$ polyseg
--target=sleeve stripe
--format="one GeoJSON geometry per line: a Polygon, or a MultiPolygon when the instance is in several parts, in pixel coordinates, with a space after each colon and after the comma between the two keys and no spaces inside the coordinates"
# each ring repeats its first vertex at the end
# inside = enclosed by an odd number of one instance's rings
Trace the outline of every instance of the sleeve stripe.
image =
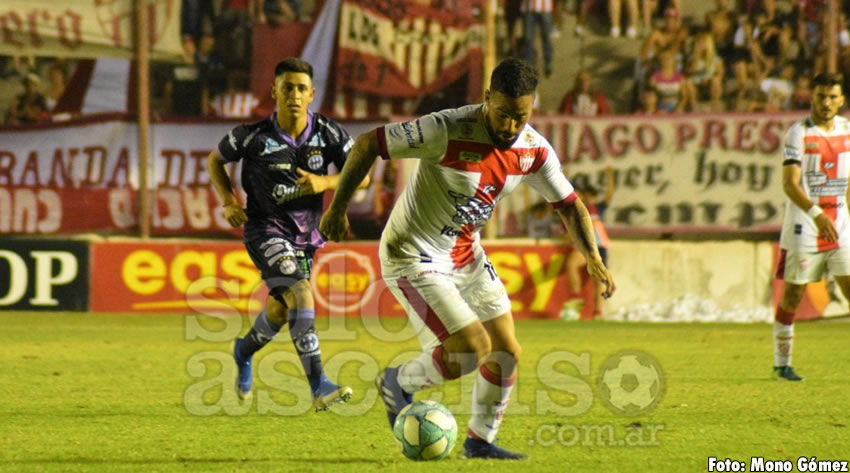
{"type": "Polygon", "coordinates": [[[564,199],[560,201],[550,203],[553,209],[560,209],[573,204],[577,199],[577,194],[573,191],[564,199]]]}
{"type": "Polygon", "coordinates": [[[783,166],[788,165],[794,165],[801,166],[801,161],[796,159],[787,159],[783,161],[783,166]]]}
{"type": "Polygon", "coordinates": [[[378,140],[379,153],[382,159],[389,160],[390,158],[387,147],[385,126],[381,126],[376,129],[377,142],[378,140]]]}

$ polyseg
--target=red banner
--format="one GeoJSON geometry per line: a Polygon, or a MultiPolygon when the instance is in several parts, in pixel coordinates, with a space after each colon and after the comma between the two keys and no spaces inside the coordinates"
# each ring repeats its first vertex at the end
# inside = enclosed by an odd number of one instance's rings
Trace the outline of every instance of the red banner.
{"type": "MultiPolygon", "coordinates": [[[[93,245],[91,307],[94,312],[193,312],[256,313],[261,310],[267,293],[258,273],[240,242],[193,243],[176,242],[100,242],[93,245]]],[[[380,267],[377,242],[351,242],[343,244],[330,244],[318,252],[315,258],[312,279],[317,315],[375,316],[404,316],[403,311],[380,277],[380,267]]],[[[503,281],[512,303],[514,316],[518,318],[557,318],[565,301],[571,297],[564,274],[568,249],[562,246],[515,243],[485,245],[489,257],[503,281]]],[[[592,282],[584,285],[585,306],[583,316],[588,317],[593,311],[592,282]]]]}
{"type": "MultiPolygon", "coordinates": [[[[480,65],[483,25],[468,12],[425,7],[410,1],[358,0],[343,0],[340,13],[335,66],[335,88],[398,98],[414,98],[443,89],[480,65]]],[[[470,87],[480,87],[480,77],[476,71],[469,78],[470,87]]]]}

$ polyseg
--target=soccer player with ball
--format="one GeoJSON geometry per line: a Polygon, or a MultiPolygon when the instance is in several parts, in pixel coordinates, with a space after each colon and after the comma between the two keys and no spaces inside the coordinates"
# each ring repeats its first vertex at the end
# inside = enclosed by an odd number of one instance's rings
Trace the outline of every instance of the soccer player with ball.
{"type": "Polygon", "coordinates": [[[847,206],[848,176],[850,172],[850,121],[837,115],[844,102],[841,74],[823,73],[814,77],[810,116],[790,126],[785,138],[783,169],[783,188],[787,197],[784,220],[780,238],[781,254],[777,269],[777,278],[784,279],[785,285],[782,298],[776,310],[773,332],[774,360],[774,376],[781,380],[802,381],[791,366],[794,315],[808,283],[819,281],[827,269],[833,275],[843,294],[850,300],[850,219],[847,206]]]}
{"type": "Polygon", "coordinates": [[[473,458],[518,459],[526,457],[493,444],[508,403],[522,347],[516,339],[509,298],[480,244],[479,231],[491,217],[495,204],[524,182],[542,194],[560,216],[577,247],[587,259],[589,275],[603,283],[605,298],[614,292],[614,281],[599,256],[591,217],[562,172],[559,159],[549,142],[528,125],[539,77],[534,68],[522,60],[506,59],[494,70],[484,103],[436,112],[409,122],[389,124],[362,135],[356,140],[343,169],[332,204],[323,217],[319,229],[331,240],[341,240],[347,233],[346,209],[355,189],[380,155],[384,159],[419,159],[419,165],[392,212],[380,242],[382,276],[416,328],[424,352],[407,363],[384,370],[376,380],[392,427],[398,414],[412,401],[413,393],[477,371],[471,416],[463,455],[473,458]]]}

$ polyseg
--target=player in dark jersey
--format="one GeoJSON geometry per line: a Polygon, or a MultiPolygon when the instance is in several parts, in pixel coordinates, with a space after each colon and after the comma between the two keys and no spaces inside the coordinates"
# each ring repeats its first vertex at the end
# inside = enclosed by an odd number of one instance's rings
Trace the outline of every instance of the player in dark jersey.
{"type": "MultiPolygon", "coordinates": [[[[237,393],[243,400],[250,396],[252,384],[252,355],[274,338],[283,325],[288,322],[290,334],[308,379],[316,410],[325,410],[334,403],[348,401],[352,388],[333,384],[323,372],[319,343],[314,324],[314,302],[309,281],[314,252],[326,243],[318,229],[322,211],[322,195],[325,190],[336,189],[339,172],[354,141],[339,124],[307,109],[315,94],[312,84],[312,65],[297,58],[287,58],[276,65],[272,91],[277,110],[268,118],[255,123],[240,125],[230,131],[208,157],[207,163],[211,180],[224,203],[225,216],[234,227],[244,224],[244,244],[269,289],[269,299],[250,332],[234,343],[234,358],[238,368],[237,393]],[[241,181],[247,196],[247,209],[243,210],[233,193],[224,164],[242,159],[241,181]]],[[[360,186],[368,186],[368,177],[360,186]]]]}

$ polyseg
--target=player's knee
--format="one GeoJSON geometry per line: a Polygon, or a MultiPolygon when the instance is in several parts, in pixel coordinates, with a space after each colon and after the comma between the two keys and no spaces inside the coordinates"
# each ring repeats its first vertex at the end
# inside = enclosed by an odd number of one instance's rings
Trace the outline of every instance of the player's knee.
{"type": "Polygon", "coordinates": [[[312,303],[312,293],[310,284],[308,280],[301,279],[291,286],[289,290],[294,298],[296,303],[299,307],[303,307],[307,303],[312,303]]]}
{"type": "Polygon", "coordinates": [[[471,368],[474,369],[482,363],[492,351],[492,343],[486,331],[482,331],[482,333],[473,338],[470,342],[469,352],[475,355],[475,366],[471,368]]]}
{"type": "Polygon", "coordinates": [[[805,290],[806,285],[798,285],[786,284],[783,294],[782,303],[784,307],[789,309],[797,307],[801,301],[805,290]]]}
{"type": "MultiPolygon", "coordinates": [[[[272,298],[267,302],[266,309],[266,315],[269,321],[279,326],[287,323],[287,306],[284,304],[277,298],[272,298]]],[[[281,295],[279,299],[283,299],[281,295]]]]}

